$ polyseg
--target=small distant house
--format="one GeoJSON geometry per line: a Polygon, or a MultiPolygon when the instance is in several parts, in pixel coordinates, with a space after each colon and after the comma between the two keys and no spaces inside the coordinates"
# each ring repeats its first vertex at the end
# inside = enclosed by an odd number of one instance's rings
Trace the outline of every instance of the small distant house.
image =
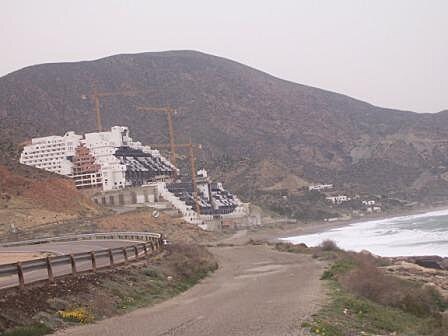
{"type": "Polygon", "coordinates": [[[329,189],[333,189],[333,184],[315,184],[317,185],[312,185],[308,186],[308,190],[311,191],[320,191],[329,189]]]}
{"type": "Polygon", "coordinates": [[[341,204],[343,203],[351,200],[351,198],[345,195],[339,195],[335,196],[330,196],[326,197],[326,199],[334,204],[341,204]]]}
{"type": "Polygon", "coordinates": [[[369,207],[365,210],[369,213],[377,212],[377,213],[382,211],[382,208],[378,206],[372,206],[370,207],[369,207]]]}

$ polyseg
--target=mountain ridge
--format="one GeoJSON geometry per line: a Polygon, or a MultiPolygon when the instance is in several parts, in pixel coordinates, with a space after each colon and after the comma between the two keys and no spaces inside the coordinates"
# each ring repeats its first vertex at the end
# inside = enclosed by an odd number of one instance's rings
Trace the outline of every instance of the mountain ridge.
{"type": "Polygon", "coordinates": [[[174,121],[177,142],[193,141],[205,145],[200,157],[202,164],[230,184],[230,188],[251,200],[260,189],[269,189],[270,185],[259,185],[257,173],[264,174],[263,162],[268,161],[281,168],[271,170],[273,175],[260,179],[275,186],[288,175],[311,182],[333,182],[343,190],[393,195],[412,199],[426,197],[436,200],[446,199],[448,187],[448,116],[447,110],[432,114],[382,108],[345,95],[284,80],[237,62],[189,50],[112,55],[93,61],[50,63],[27,67],[0,78],[0,116],[3,120],[0,132],[17,142],[29,137],[63,133],[68,130],[83,132],[94,130],[95,118],[91,101],[80,99],[83,95],[88,94],[95,82],[100,91],[133,90],[145,90],[145,94],[132,97],[109,97],[101,100],[103,123],[106,128],[116,124],[129,126],[133,136],[145,143],[167,143],[165,115],[138,113],[136,106],[171,106],[177,109],[174,121]]]}

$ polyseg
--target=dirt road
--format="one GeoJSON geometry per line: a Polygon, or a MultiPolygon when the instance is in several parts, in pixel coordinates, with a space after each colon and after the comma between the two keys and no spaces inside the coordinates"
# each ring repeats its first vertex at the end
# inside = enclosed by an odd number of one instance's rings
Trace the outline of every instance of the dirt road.
{"type": "Polygon", "coordinates": [[[302,335],[301,324],[318,306],[322,302],[324,295],[319,279],[323,266],[308,256],[278,252],[267,246],[249,246],[212,248],[220,263],[220,269],[190,290],[170,300],[152,307],[140,309],[125,315],[109,319],[90,325],[59,331],[55,335],[78,335],[120,335],[124,336],[149,335],[177,335],[192,336],[211,335],[218,336],[241,335],[302,335]]]}

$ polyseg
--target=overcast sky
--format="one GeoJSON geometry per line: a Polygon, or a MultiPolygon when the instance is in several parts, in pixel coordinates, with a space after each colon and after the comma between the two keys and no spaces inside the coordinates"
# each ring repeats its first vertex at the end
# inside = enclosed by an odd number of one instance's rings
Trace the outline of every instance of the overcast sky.
{"type": "Polygon", "coordinates": [[[419,112],[436,112],[448,108],[448,0],[329,0],[325,1],[275,0],[228,0],[224,1],[202,0],[121,0],[0,0],[0,76],[29,65],[50,62],[89,60],[120,53],[185,49],[197,50],[233,59],[285,79],[346,94],[380,106],[411,110],[419,112]]]}

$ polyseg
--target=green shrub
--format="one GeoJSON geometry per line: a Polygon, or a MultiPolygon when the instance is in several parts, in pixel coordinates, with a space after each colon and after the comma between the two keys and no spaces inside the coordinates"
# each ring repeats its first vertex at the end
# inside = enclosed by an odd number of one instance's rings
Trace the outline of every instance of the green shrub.
{"type": "MultiPolygon", "coordinates": [[[[367,253],[359,253],[340,251],[325,252],[322,248],[317,248],[314,254],[321,259],[326,256],[331,256],[334,260],[331,265],[323,274],[321,279],[330,280],[327,284],[331,287],[331,302],[320,311],[311,322],[305,323],[305,327],[314,335],[323,335],[324,332],[326,336],[385,334],[444,336],[448,335],[448,312],[445,312],[448,303],[435,288],[423,285],[414,281],[406,280],[387,274],[381,267],[388,262],[367,253]]],[[[327,261],[332,260],[326,257],[327,261]]]]}
{"type": "Polygon", "coordinates": [[[338,275],[339,276],[345,274],[356,266],[356,262],[352,259],[350,258],[346,258],[348,259],[342,259],[338,260],[332,264],[328,270],[325,270],[321,278],[323,280],[336,279],[338,275]]]}
{"type": "Polygon", "coordinates": [[[336,242],[333,241],[329,239],[327,239],[323,241],[319,246],[323,251],[338,251],[340,250],[336,243],[336,242]]]}
{"type": "Polygon", "coordinates": [[[363,257],[361,261],[357,260],[357,266],[339,278],[339,281],[344,288],[353,293],[383,305],[402,309],[404,311],[419,317],[423,317],[434,316],[442,311],[445,307],[446,302],[440,294],[434,289],[430,287],[422,287],[422,285],[385,274],[384,271],[378,268],[372,259],[363,257]]]}

